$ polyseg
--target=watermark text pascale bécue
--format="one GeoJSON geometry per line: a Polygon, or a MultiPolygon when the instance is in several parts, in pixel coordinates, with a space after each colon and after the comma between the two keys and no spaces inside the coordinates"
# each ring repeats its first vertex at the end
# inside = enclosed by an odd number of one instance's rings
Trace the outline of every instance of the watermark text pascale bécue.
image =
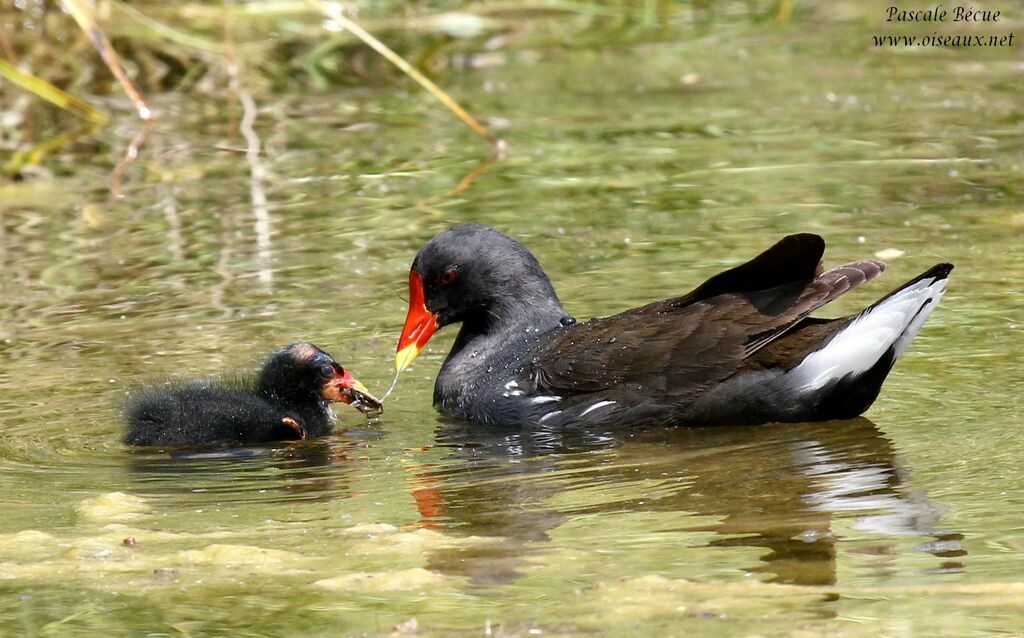
{"type": "MultiPolygon", "coordinates": [[[[885,21],[891,23],[953,23],[965,25],[984,23],[999,23],[1002,12],[998,10],[978,9],[971,5],[951,6],[936,5],[927,9],[910,9],[897,6],[890,6],[885,9],[885,21]]],[[[872,35],[874,46],[909,46],[964,47],[1003,47],[1014,46],[1015,33],[991,34],[959,34],[941,33],[937,31],[929,35],[872,35]]]]}

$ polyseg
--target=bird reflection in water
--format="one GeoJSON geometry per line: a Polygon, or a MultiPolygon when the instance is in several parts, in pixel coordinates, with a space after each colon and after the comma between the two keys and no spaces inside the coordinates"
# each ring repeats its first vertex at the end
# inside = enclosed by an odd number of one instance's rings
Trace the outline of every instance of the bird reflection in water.
{"type": "Polygon", "coordinates": [[[763,548],[758,563],[746,568],[773,582],[814,585],[835,584],[837,577],[837,537],[832,528],[834,520],[855,518],[854,529],[863,531],[869,540],[844,545],[844,551],[874,555],[871,567],[880,576],[891,570],[900,550],[892,537],[912,536],[931,537],[916,548],[942,558],[935,570],[960,571],[961,535],[937,529],[942,508],[906,485],[898,454],[891,443],[871,421],[861,418],[848,421],[749,427],[649,429],[627,432],[569,430],[497,431],[451,424],[439,428],[436,445],[452,449],[444,463],[421,467],[416,476],[422,525],[453,530],[460,534],[503,537],[504,543],[435,551],[428,567],[440,572],[467,576],[479,583],[515,581],[529,554],[548,540],[548,533],[573,516],[610,512],[680,512],[717,519],[713,523],[677,530],[714,532],[709,546],[763,548]],[[548,505],[551,498],[579,487],[599,490],[604,486],[617,495],[598,505],[588,499],[577,507],[548,505]],[[659,483],[655,495],[646,490],[623,499],[621,488],[645,479],[659,483]]]}
{"type": "Polygon", "coordinates": [[[132,451],[128,465],[143,492],[156,495],[167,494],[206,493],[224,502],[254,500],[264,502],[304,500],[309,501],[328,501],[351,497],[350,478],[359,466],[358,459],[368,440],[382,436],[378,431],[353,431],[320,439],[279,443],[271,445],[216,449],[184,448],[161,450],[153,448],[132,451]]]}

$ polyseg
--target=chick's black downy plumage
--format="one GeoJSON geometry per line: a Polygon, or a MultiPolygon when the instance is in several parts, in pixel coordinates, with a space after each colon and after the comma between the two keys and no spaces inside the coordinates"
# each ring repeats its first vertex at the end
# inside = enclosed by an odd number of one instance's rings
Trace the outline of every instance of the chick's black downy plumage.
{"type": "Polygon", "coordinates": [[[329,433],[334,415],[328,403],[339,401],[351,404],[360,409],[379,409],[379,402],[328,354],[310,343],[298,342],[277,350],[267,359],[258,375],[217,381],[203,380],[144,388],[129,398],[122,415],[130,427],[123,440],[125,444],[138,446],[239,445],[320,437],[329,433]]]}

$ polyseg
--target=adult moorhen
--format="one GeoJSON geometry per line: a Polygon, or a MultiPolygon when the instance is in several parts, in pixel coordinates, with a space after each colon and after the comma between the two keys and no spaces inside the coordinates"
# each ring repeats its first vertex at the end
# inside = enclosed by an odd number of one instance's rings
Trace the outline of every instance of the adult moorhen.
{"type": "Polygon", "coordinates": [[[381,405],[366,388],[328,354],[311,343],[297,342],[276,351],[266,360],[258,377],[216,382],[205,380],[183,384],[145,388],[128,399],[123,415],[129,426],[124,443],[137,446],[160,445],[176,446],[217,445],[240,445],[320,437],[329,433],[334,414],[329,407],[330,402],[345,402],[364,412],[380,412],[381,405]]]}
{"type": "Polygon", "coordinates": [[[517,241],[485,224],[460,224],[432,238],[417,254],[409,276],[410,304],[395,360],[398,373],[408,366],[438,328],[461,321],[461,330],[435,382],[434,404],[440,411],[455,418],[492,425],[697,425],[811,421],[857,417],[871,405],[896,358],[905,350],[943,294],[952,264],[938,264],[856,315],[832,320],[809,317],[813,311],[883,272],[886,264],[872,260],[857,261],[823,272],[820,266],[825,240],[814,234],[789,235],[751,261],[716,275],[686,295],[654,303],[612,316],[579,323],[564,309],[548,278],[534,256],[517,241]]]}

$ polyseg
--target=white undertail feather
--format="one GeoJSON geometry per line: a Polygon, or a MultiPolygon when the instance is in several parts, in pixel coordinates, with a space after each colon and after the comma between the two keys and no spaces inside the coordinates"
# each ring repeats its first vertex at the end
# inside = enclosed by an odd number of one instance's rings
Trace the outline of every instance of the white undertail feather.
{"type": "Polygon", "coordinates": [[[939,279],[927,277],[910,285],[862,312],[824,347],[808,356],[788,374],[796,385],[806,390],[815,390],[848,374],[864,372],[872,368],[891,346],[897,358],[902,354],[937,304],[945,290],[947,279],[943,276],[939,279]]]}

